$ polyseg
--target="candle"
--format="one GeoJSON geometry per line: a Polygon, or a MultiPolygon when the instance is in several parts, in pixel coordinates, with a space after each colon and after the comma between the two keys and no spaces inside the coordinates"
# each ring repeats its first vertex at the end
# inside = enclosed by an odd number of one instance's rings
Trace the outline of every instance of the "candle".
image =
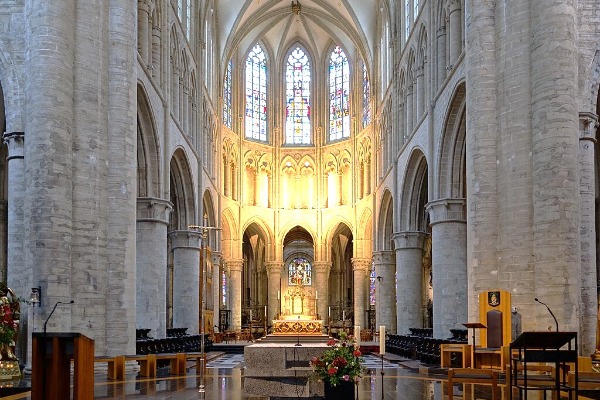
{"type": "Polygon", "coordinates": [[[278,289],[277,294],[277,299],[280,300],[280,292],[278,289]]]}
{"type": "Polygon", "coordinates": [[[250,309],[250,321],[252,321],[252,317],[253,317],[252,313],[252,309],[250,309]]]}
{"type": "Polygon", "coordinates": [[[329,305],[328,310],[328,317],[332,316],[331,315],[331,308],[329,305]]]}
{"type": "Polygon", "coordinates": [[[385,326],[380,326],[380,354],[385,354],[385,326]]]}
{"type": "Polygon", "coordinates": [[[359,348],[360,348],[360,330],[361,330],[359,325],[356,325],[354,328],[354,334],[356,343],[356,347],[359,348]]]}
{"type": "Polygon", "coordinates": [[[267,316],[267,307],[265,304],[264,311],[264,315],[266,319],[267,316]]]}
{"type": "Polygon", "coordinates": [[[345,310],[343,310],[343,318],[342,318],[345,322],[345,310]]]}
{"type": "Polygon", "coordinates": [[[315,291],[315,299],[318,299],[318,291],[315,291]]]}

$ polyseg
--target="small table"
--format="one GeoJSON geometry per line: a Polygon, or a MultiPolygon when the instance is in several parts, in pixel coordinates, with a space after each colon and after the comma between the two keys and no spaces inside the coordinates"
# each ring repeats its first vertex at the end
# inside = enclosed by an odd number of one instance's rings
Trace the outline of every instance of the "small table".
{"type": "Polygon", "coordinates": [[[472,363],[472,367],[475,368],[477,367],[475,357],[475,329],[487,329],[487,326],[479,322],[470,322],[466,323],[461,324],[469,329],[472,329],[472,358],[471,356],[472,363]]]}

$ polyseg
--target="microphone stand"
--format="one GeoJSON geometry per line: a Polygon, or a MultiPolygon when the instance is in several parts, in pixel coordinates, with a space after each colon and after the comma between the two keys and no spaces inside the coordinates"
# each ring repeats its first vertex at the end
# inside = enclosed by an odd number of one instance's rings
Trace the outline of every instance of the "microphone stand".
{"type": "Polygon", "coordinates": [[[46,367],[47,361],[46,363],[47,349],[47,324],[59,304],[74,304],[74,300],[72,300],[68,303],[65,303],[61,301],[57,301],[54,306],[51,312],[48,316],[44,323],[43,328],[43,350],[42,355],[43,353],[42,384],[43,391],[42,394],[42,399],[45,400],[46,398],[46,385],[47,381],[46,372],[46,367]]]}
{"type": "Polygon", "coordinates": [[[542,302],[537,298],[534,299],[534,300],[539,303],[545,306],[553,318],[555,322],[556,326],[556,332],[559,332],[559,325],[557,319],[552,311],[547,304],[546,304],[542,302]]]}

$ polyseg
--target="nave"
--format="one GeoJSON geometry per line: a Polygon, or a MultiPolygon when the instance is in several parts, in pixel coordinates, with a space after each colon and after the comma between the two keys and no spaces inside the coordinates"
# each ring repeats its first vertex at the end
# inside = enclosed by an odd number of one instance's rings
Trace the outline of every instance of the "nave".
{"type": "MultiPolygon", "coordinates": [[[[159,370],[159,376],[154,379],[142,378],[134,373],[127,374],[125,381],[116,382],[106,379],[106,373],[96,372],[94,399],[107,399],[191,400],[275,400],[274,398],[246,395],[243,389],[244,366],[242,354],[222,354],[212,358],[209,352],[205,381],[206,392],[203,398],[198,389],[202,377],[196,373],[193,363],[188,364],[187,376],[168,376],[168,369],[159,370]]],[[[368,400],[445,400],[449,398],[447,388],[447,376],[442,368],[430,369],[413,361],[399,360],[392,355],[390,359],[386,354],[383,363],[383,375],[381,367],[382,362],[378,355],[366,354],[364,363],[367,371],[359,383],[357,399],[368,400]]],[[[453,388],[454,400],[485,400],[492,399],[491,386],[483,385],[456,384],[453,388]]],[[[6,400],[31,400],[31,392],[27,392],[2,398],[6,400]]],[[[505,400],[509,398],[503,381],[499,386],[496,399],[505,400]]],[[[544,399],[542,392],[530,392],[527,398],[533,400],[544,399]]],[[[600,398],[600,397],[586,397],[579,395],[580,400],[600,398]]],[[[515,392],[511,399],[521,400],[519,394],[515,392]]],[[[305,398],[300,390],[297,397],[287,399],[305,398]]],[[[549,392],[545,399],[555,399],[549,392]]]]}

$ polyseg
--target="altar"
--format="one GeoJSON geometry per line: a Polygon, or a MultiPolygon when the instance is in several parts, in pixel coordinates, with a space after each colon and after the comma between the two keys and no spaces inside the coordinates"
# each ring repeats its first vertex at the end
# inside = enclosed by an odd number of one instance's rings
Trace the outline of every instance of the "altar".
{"type": "Polygon", "coordinates": [[[274,335],[321,335],[323,330],[323,320],[318,319],[317,308],[318,293],[314,294],[303,285],[301,281],[298,284],[285,293],[283,297],[282,311],[278,318],[273,320],[272,331],[274,335]]]}

